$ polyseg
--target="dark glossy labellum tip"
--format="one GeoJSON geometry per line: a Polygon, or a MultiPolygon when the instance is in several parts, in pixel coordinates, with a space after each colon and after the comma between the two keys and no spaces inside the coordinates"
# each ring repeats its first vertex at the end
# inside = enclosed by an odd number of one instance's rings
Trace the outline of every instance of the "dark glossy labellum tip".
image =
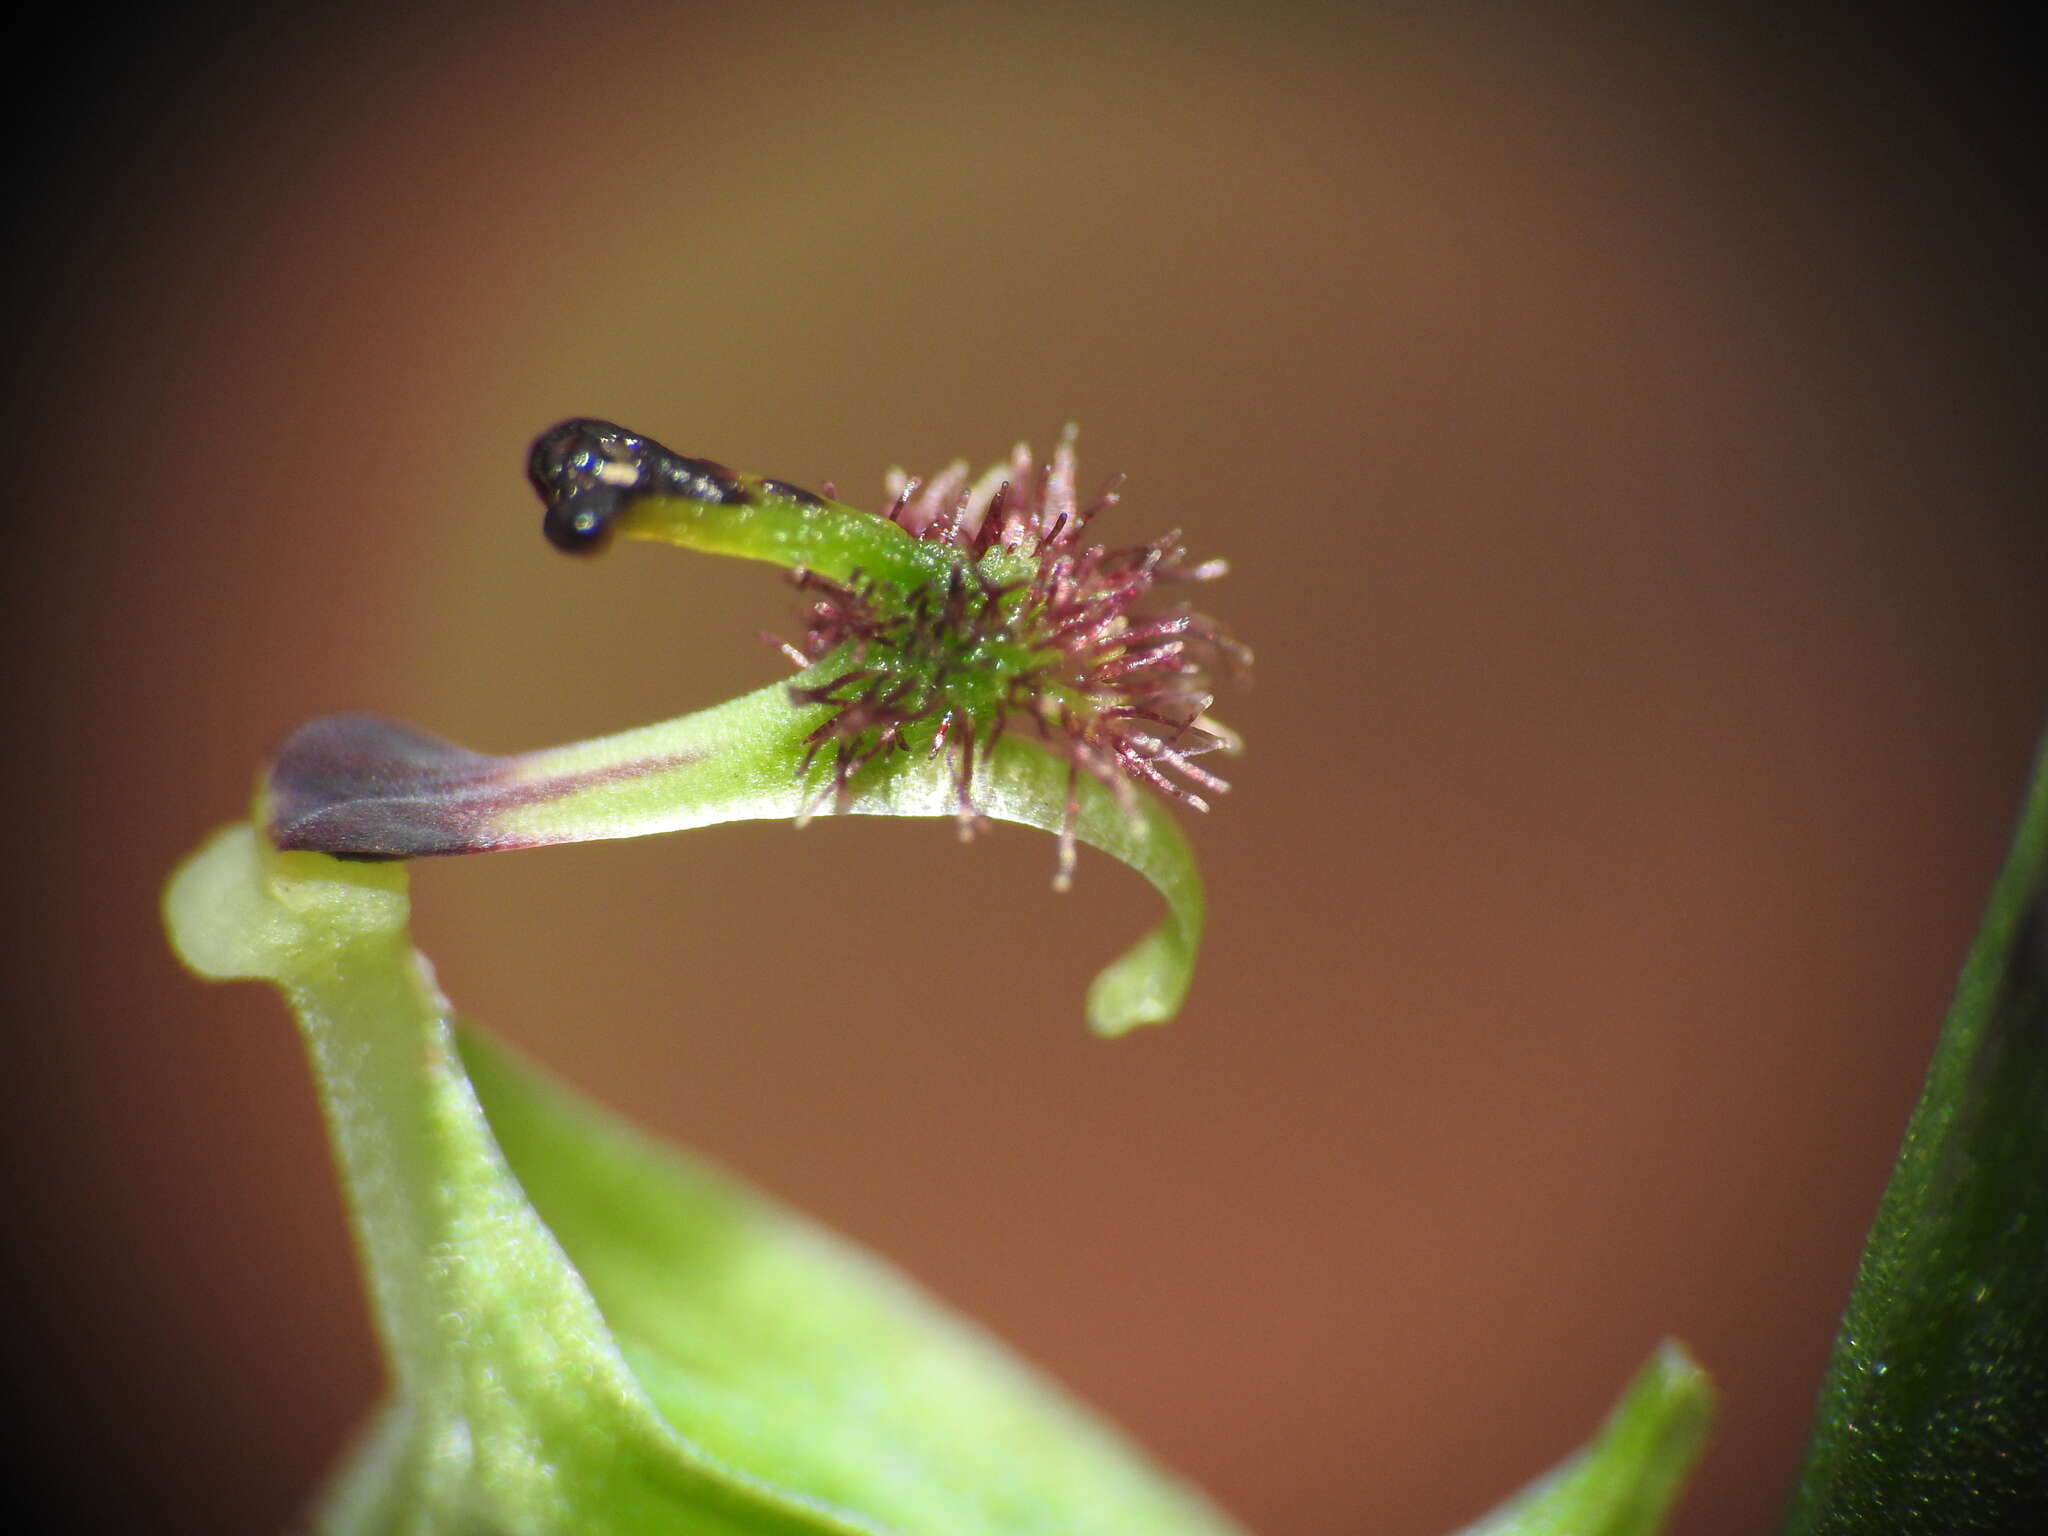
{"type": "Polygon", "coordinates": [[[607,463],[630,458],[640,445],[632,434],[610,422],[589,418],[575,418],[558,423],[535,439],[528,453],[528,477],[544,501],[593,481],[607,463]]]}
{"type": "Polygon", "coordinates": [[[557,549],[574,554],[593,554],[602,550],[610,540],[613,519],[622,507],[625,497],[619,488],[593,484],[550,503],[544,515],[543,532],[557,549]]]}

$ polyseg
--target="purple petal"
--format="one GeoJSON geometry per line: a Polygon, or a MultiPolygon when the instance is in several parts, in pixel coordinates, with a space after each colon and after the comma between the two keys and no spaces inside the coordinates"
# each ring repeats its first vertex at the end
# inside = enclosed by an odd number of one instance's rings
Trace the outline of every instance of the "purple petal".
{"type": "Polygon", "coordinates": [[[270,834],[276,847],[361,859],[396,859],[522,846],[520,841],[492,835],[495,814],[562,786],[514,782],[517,758],[481,755],[402,723],[363,713],[322,717],[301,728],[285,743],[270,772],[270,834]]]}

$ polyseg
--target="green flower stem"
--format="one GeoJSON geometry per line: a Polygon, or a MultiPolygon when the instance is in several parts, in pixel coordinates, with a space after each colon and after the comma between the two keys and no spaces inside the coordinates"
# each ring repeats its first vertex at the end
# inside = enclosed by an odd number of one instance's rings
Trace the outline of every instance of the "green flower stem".
{"type": "Polygon", "coordinates": [[[1787,1517],[1788,1536],[1954,1536],[1958,1533],[2048,1531],[2048,742],[2044,746],[2015,839],[1962,975],[1891,1182],[1883,1197],[1821,1393],[1815,1431],[1787,1517]]]}
{"type": "Polygon", "coordinates": [[[339,1484],[322,1529],[337,1533],[471,1529],[544,1532],[577,1529],[575,1490],[561,1486],[565,1468],[596,1478],[621,1530],[644,1528],[685,1504],[704,1533],[868,1531],[867,1525],[826,1520],[773,1490],[749,1487],[675,1436],[616,1352],[599,1311],[507,1170],[462,1067],[448,1006],[409,943],[403,866],[348,865],[314,854],[275,854],[250,827],[226,830],[178,873],[166,895],[166,919],[184,961],[211,979],[261,978],[281,987],[299,1020],[318,1084],[366,1273],[375,1323],[393,1374],[393,1402],[354,1473],[339,1484]]]}

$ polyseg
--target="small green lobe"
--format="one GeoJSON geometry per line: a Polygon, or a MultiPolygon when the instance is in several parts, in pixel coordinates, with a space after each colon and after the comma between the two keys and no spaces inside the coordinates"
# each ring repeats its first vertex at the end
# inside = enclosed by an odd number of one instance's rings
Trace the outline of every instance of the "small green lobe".
{"type": "Polygon", "coordinates": [[[201,852],[181,865],[166,889],[162,911],[175,952],[188,967],[209,980],[259,979],[284,982],[319,955],[364,937],[402,932],[409,911],[406,874],[401,866],[344,865],[316,853],[275,853],[247,826],[235,826],[219,831],[201,852]]]}
{"type": "Polygon", "coordinates": [[[1705,1442],[1713,1411],[1713,1391],[1708,1377],[1676,1342],[1667,1341],[1638,1373],[1590,1445],[1457,1536],[1653,1536],[1662,1529],[1705,1442]]]}

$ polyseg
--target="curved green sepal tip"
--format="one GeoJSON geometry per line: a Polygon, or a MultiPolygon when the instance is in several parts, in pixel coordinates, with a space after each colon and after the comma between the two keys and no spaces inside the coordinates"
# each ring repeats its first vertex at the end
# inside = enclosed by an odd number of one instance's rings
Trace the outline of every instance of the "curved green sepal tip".
{"type": "MultiPolygon", "coordinates": [[[[1189,845],[1172,816],[1152,798],[1133,796],[1128,806],[1098,782],[1084,775],[1075,783],[1074,837],[1122,862],[1149,881],[1168,904],[1165,919],[1096,975],[1087,992],[1086,1014],[1091,1030],[1108,1038],[1172,1018],[1182,1006],[1190,984],[1205,919],[1205,892],[1189,845]]],[[[1068,770],[1064,762],[1028,739],[1005,738],[977,767],[972,799],[981,815],[1058,834],[1065,822],[1068,770]]],[[[933,817],[952,815],[958,794],[950,768],[942,760],[902,756],[860,777],[843,808],[844,813],[933,817]]]]}
{"type": "Polygon", "coordinates": [[[1575,1455],[1457,1536],[1653,1536],[1662,1529],[1704,1444],[1714,1408],[1710,1379],[1676,1342],[1666,1341],[1634,1378],[1592,1441],[1575,1455]]]}
{"type": "Polygon", "coordinates": [[[1876,1217],[1820,1395],[1816,1424],[1784,1528],[1790,1536],[1939,1536],[1967,1532],[2048,1531],[2048,741],[2043,742],[2026,807],[1963,971],[1894,1172],[1876,1217]]]}
{"type": "Polygon", "coordinates": [[[391,1397],[327,1492],[313,1523],[326,1536],[411,1533],[689,1532],[696,1536],[1225,1536],[1236,1528],[1194,1492],[1152,1469],[1113,1431],[894,1272],[725,1176],[656,1146],[553,1086],[475,1032],[459,1029],[407,935],[404,869],[275,852],[251,827],[221,832],[173,877],[164,907],[179,953],[207,976],[264,978],[280,986],[296,1015],[316,1074],[392,1378],[391,1397]]]}

